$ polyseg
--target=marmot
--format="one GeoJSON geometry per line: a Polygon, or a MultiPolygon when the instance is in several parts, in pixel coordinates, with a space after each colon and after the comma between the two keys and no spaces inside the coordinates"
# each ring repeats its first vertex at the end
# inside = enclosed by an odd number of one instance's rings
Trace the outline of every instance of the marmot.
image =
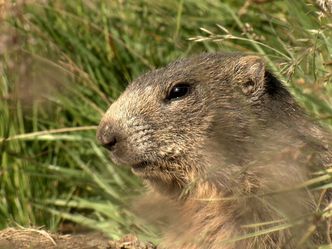
{"type": "Polygon", "coordinates": [[[134,173],[144,179],[154,189],[174,204],[177,208],[170,226],[164,237],[161,248],[203,249],[243,249],[310,248],[314,245],[328,242],[327,221],[317,214],[313,215],[314,211],[327,206],[327,197],[322,198],[319,191],[309,191],[304,182],[313,176],[312,174],[331,165],[332,155],[326,131],[308,117],[278,79],[266,69],[263,59],[258,56],[235,53],[207,53],[176,61],[163,68],[148,72],[131,83],[124,92],[109,108],[101,120],[97,133],[98,140],[109,150],[113,163],[131,166],[134,173]]]}

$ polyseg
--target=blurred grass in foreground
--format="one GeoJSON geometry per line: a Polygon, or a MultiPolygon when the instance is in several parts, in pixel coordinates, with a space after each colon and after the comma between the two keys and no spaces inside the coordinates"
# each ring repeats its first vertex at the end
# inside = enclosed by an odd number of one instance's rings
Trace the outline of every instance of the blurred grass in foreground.
{"type": "MultiPolygon", "coordinates": [[[[115,238],[129,232],[153,236],[130,212],[128,208],[130,198],[142,192],[142,185],[128,170],[113,166],[104,151],[95,143],[95,128],[103,112],[131,80],[147,70],[166,64],[176,58],[199,52],[232,50],[257,53],[264,56],[270,68],[285,81],[301,104],[315,117],[332,127],[332,18],[318,18],[317,9],[311,1],[276,1],[272,4],[252,4],[244,8],[243,1],[174,1],[141,0],[137,1],[75,1],[55,0],[48,3],[34,3],[17,5],[7,23],[9,30],[6,53],[1,54],[0,137],[9,138],[0,142],[1,157],[0,186],[0,227],[15,223],[22,225],[43,225],[55,231],[65,219],[102,231],[115,238]]],[[[330,174],[326,173],[327,178],[317,184],[323,188],[331,188],[330,174]]]]}

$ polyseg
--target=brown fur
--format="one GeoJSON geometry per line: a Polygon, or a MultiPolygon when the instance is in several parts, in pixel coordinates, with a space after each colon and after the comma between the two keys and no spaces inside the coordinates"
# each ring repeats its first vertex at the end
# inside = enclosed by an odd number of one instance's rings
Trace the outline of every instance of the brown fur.
{"type": "Polygon", "coordinates": [[[148,73],[136,79],[107,111],[100,124],[97,136],[101,143],[109,147],[112,160],[118,164],[126,164],[133,167],[133,172],[141,177],[167,200],[161,212],[169,209],[171,220],[163,241],[161,247],[186,249],[203,248],[209,249],[260,248],[264,249],[281,248],[307,248],[327,240],[323,226],[311,213],[327,204],[319,196],[319,192],[313,192],[298,186],[312,177],[312,173],[332,164],[332,158],[327,134],[321,127],[310,120],[279,81],[265,69],[264,62],[259,57],[234,53],[220,53],[218,54],[205,54],[186,59],[175,61],[166,67],[148,73]],[[174,101],[168,101],[166,97],[173,86],[180,83],[190,84],[191,89],[188,95],[174,101]],[[277,226],[291,223],[293,226],[252,237],[248,234],[277,226]],[[316,228],[310,232],[313,224],[316,228]]]}

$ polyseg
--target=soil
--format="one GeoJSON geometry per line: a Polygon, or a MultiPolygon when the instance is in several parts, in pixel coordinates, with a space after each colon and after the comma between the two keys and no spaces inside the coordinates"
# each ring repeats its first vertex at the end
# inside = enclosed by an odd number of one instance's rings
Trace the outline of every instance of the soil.
{"type": "Polygon", "coordinates": [[[130,235],[126,236],[118,241],[113,241],[99,233],[90,233],[78,235],[63,235],[50,233],[44,230],[34,229],[21,229],[7,228],[7,229],[0,231],[0,248],[3,249],[70,249],[156,249],[158,248],[151,243],[145,243],[138,240],[136,236],[130,235]]]}

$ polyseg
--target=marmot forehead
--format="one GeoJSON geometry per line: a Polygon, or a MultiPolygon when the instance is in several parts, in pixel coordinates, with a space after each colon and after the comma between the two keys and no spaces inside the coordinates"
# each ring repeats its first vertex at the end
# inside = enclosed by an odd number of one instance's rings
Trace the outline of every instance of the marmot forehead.
{"type": "Polygon", "coordinates": [[[183,81],[193,79],[200,76],[205,75],[211,74],[211,72],[218,73],[227,72],[231,70],[239,59],[240,58],[246,55],[242,53],[238,53],[230,52],[228,53],[205,53],[197,55],[192,56],[188,58],[184,58],[176,60],[165,66],[155,70],[146,73],[142,75],[132,82],[128,87],[131,91],[137,88],[142,88],[142,86],[159,86],[171,82],[183,81]]]}

